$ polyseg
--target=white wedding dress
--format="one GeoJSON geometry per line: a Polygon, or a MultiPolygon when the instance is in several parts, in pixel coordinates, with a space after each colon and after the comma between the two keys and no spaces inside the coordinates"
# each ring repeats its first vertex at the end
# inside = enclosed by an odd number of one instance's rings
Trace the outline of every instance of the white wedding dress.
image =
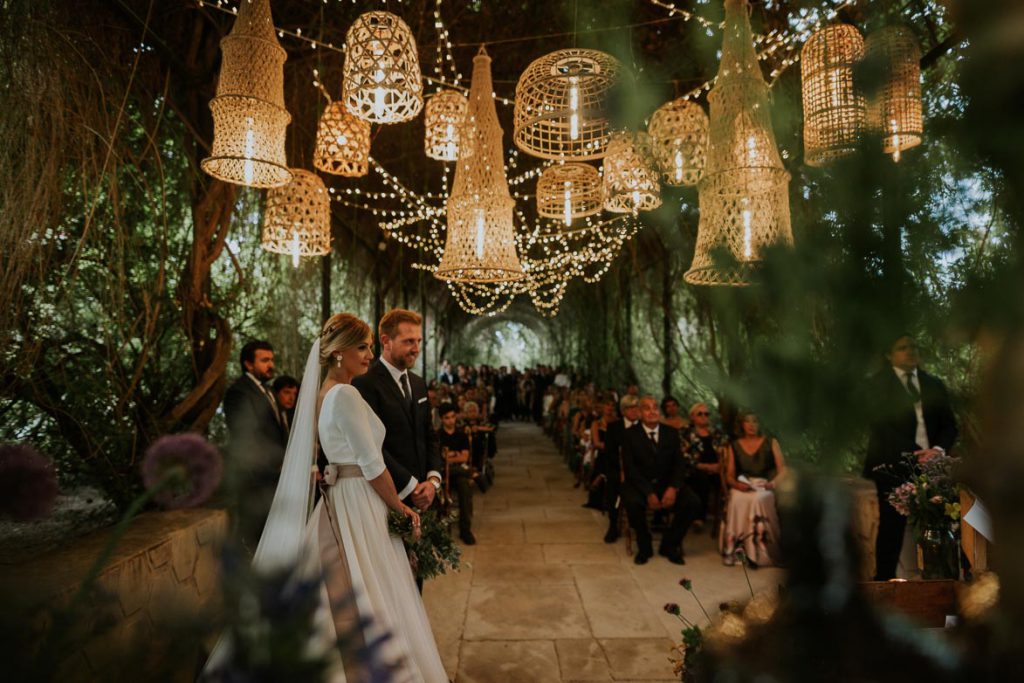
{"type": "Polygon", "coordinates": [[[390,536],[387,527],[387,506],[368,482],[386,471],[382,451],[385,426],[353,386],[341,383],[331,388],[323,398],[317,429],[322,448],[330,464],[342,473],[319,501],[306,525],[303,558],[307,571],[323,573],[320,607],[315,617],[317,642],[311,648],[327,655],[334,664],[327,679],[333,683],[366,676],[359,662],[343,661],[335,644],[339,637],[356,632],[356,640],[369,645],[388,633],[388,638],[376,647],[378,661],[396,666],[394,680],[421,683],[447,683],[448,678],[441,661],[432,631],[401,540],[390,536]],[[346,595],[354,595],[356,602],[344,604],[346,595]]]}

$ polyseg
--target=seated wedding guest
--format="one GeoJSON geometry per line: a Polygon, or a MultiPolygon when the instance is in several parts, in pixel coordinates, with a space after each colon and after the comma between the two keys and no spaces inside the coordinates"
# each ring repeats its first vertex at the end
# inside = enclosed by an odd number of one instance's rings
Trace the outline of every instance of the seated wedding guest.
{"type": "Polygon", "coordinates": [[[605,489],[606,485],[604,471],[605,467],[604,462],[606,458],[605,452],[608,427],[617,420],[617,415],[613,401],[606,399],[600,403],[600,412],[591,423],[591,442],[593,446],[595,455],[592,476],[588,484],[589,493],[587,502],[583,505],[593,509],[604,510],[605,489]]]}
{"type": "Polygon", "coordinates": [[[689,409],[690,427],[683,432],[683,451],[691,466],[688,481],[701,502],[701,513],[698,519],[705,521],[710,510],[709,505],[711,501],[719,499],[722,488],[721,470],[722,450],[728,441],[727,435],[712,425],[710,411],[706,403],[698,402],[689,409]]]}
{"type": "Polygon", "coordinates": [[[481,416],[478,404],[473,401],[467,400],[463,405],[461,413],[464,429],[470,434],[472,463],[480,472],[484,472],[486,461],[496,456],[495,426],[486,422],[481,416]]]}
{"type": "Polygon", "coordinates": [[[446,359],[442,361],[441,368],[438,374],[438,379],[441,383],[450,385],[455,383],[456,378],[450,362],[446,359]]]}
{"type": "Polygon", "coordinates": [[[663,424],[680,431],[689,427],[689,422],[685,417],[680,414],[680,405],[678,400],[671,396],[667,396],[661,401],[662,420],[663,424]]]}
{"type": "Polygon", "coordinates": [[[605,508],[610,522],[604,538],[604,543],[614,543],[619,537],[619,519],[620,511],[624,506],[624,502],[621,498],[623,477],[621,448],[625,433],[640,420],[640,410],[638,398],[625,394],[618,402],[622,418],[614,421],[608,425],[604,441],[603,457],[597,466],[598,473],[604,476],[605,490],[605,508]]]}
{"type": "Polygon", "coordinates": [[[636,534],[638,550],[633,562],[639,565],[645,564],[653,555],[652,537],[646,515],[648,511],[672,512],[672,520],[662,536],[658,552],[674,564],[685,564],[682,545],[685,535],[698,512],[699,500],[684,482],[685,468],[678,431],[664,427],[661,423],[658,403],[654,397],[646,396],[640,400],[640,422],[624,432],[621,450],[624,475],[623,498],[630,524],[636,534]]]}
{"type": "Polygon", "coordinates": [[[438,409],[441,419],[441,427],[438,431],[439,445],[446,464],[445,481],[449,491],[449,495],[454,494],[458,504],[460,539],[467,545],[474,545],[476,541],[471,529],[473,510],[473,469],[470,463],[470,442],[466,431],[457,428],[458,412],[453,404],[445,404],[438,409]]]}
{"type": "Polygon", "coordinates": [[[299,389],[299,382],[293,377],[287,375],[283,375],[276,378],[272,384],[272,390],[277,401],[282,418],[282,422],[287,433],[292,423],[299,389]]]}
{"type": "Polygon", "coordinates": [[[724,462],[726,483],[729,488],[729,500],[726,515],[726,527],[721,539],[724,565],[731,566],[735,564],[735,551],[741,547],[751,567],[778,565],[780,561],[780,528],[774,492],[776,481],[785,471],[785,463],[778,441],[762,432],[758,417],[750,411],[740,411],[736,421],[735,438],[725,446],[724,462]]]}

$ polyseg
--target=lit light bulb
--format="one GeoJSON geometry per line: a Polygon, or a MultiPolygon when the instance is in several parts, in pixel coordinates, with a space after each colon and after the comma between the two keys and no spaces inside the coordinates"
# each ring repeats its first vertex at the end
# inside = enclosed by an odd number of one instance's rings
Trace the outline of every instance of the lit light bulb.
{"type": "Polygon", "coordinates": [[[571,181],[565,181],[564,186],[564,222],[566,226],[570,226],[572,221],[571,181]]]}
{"type": "Polygon", "coordinates": [[[378,86],[374,90],[374,99],[372,109],[373,113],[378,117],[382,115],[384,111],[384,103],[386,91],[380,84],[385,80],[385,72],[381,69],[375,70],[374,81],[378,86]]]}
{"type": "Polygon", "coordinates": [[[254,155],[255,138],[254,123],[253,117],[247,117],[246,122],[247,124],[244,155],[245,159],[243,169],[245,184],[249,185],[253,182],[254,176],[254,165],[252,159],[254,155]]]}
{"type": "Polygon", "coordinates": [[[683,178],[683,158],[681,150],[677,150],[675,154],[675,178],[677,182],[681,182],[683,178]]]}
{"type": "Polygon", "coordinates": [[[339,134],[336,139],[336,141],[339,146],[343,146],[347,145],[348,140],[346,135],[342,134],[339,134]]]}
{"type": "Polygon", "coordinates": [[[632,191],[633,209],[634,213],[638,212],[640,204],[640,194],[639,190],[635,189],[632,191]]]}
{"type": "Polygon", "coordinates": [[[485,213],[483,208],[479,208],[475,210],[476,220],[476,255],[478,260],[483,260],[484,254],[485,230],[485,213]]]}
{"type": "Polygon", "coordinates": [[[570,78],[569,100],[570,116],[570,138],[576,141],[579,137],[579,100],[578,77],[574,76],[570,78]]]}
{"type": "Polygon", "coordinates": [[[290,242],[293,267],[297,268],[299,264],[300,248],[300,244],[298,234],[297,232],[293,232],[292,238],[290,242]]]}
{"type": "MultiPolygon", "coordinates": [[[[751,241],[752,237],[751,232],[751,223],[752,215],[750,209],[744,209],[742,213],[744,229],[743,243],[744,247],[744,258],[748,260],[752,257],[752,248],[751,241]]],[[[748,200],[744,198],[744,203],[748,203],[748,200]]]]}
{"type": "Polygon", "coordinates": [[[894,162],[897,163],[900,161],[901,150],[900,149],[900,138],[898,131],[897,121],[894,119],[890,119],[890,125],[893,133],[892,138],[892,143],[894,148],[893,157],[894,162]]]}
{"type": "Polygon", "coordinates": [[[757,161],[757,148],[756,141],[755,137],[752,135],[748,137],[747,142],[748,161],[751,165],[755,165],[757,161]]]}

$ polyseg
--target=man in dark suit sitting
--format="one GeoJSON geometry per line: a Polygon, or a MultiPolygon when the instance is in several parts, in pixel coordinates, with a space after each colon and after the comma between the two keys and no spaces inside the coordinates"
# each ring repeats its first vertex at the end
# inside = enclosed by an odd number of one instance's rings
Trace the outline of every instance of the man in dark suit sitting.
{"type": "Polygon", "coordinates": [[[636,564],[645,564],[653,554],[651,533],[646,518],[646,510],[663,510],[672,512],[672,521],[662,537],[658,553],[674,564],[684,564],[682,541],[690,525],[698,517],[700,506],[699,498],[684,484],[686,470],[677,429],[662,428],[658,403],[652,395],[640,399],[640,422],[625,431],[622,447],[622,459],[625,478],[623,497],[630,524],[636,534],[638,550],[634,560],[636,564]]]}
{"type": "Polygon", "coordinates": [[[907,520],[888,503],[888,495],[905,481],[909,471],[901,473],[901,454],[912,453],[920,463],[952,450],[959,433],[947,390],[942,381],[920,369],[917,342],[908,334],[901,334],[886,353],[887,365],[870,379],[866,400],[872,409],[868,450],[863,475],[875,481],[879,500],[879,524],[876,542],[876,580],[888,580],[895,577],[907,520]]]}
{"type": "Polygon", "coordinates": [[[595,466],[596,474],[605,476],[605,506],[609,519],[609,526],[604,538],[605,543],[614,543],[619,537],[619,520],[622,486],[621,447],[626,431],[638,423],[640,416],[639,402],[635,396],[627,395],[620,400],[619,405],[622,418],[608,425],[605,437],[605,447],[599,456],[595,466]]]}
{"type": "Polygon", "coordinates": [[[237,525],[241,540],[250,550],[254,550],[263,528],[277,484],[287,442],[287,431],[282,419],[277,401],[270,388],[264,385],[274,376],[274,350],[267,341],[251,341],[243,347],[240,354],[242,374],[226,391],[223,404],[229,435],[228,453],[229,473],[237,525]]]}
{"type": "Polygon", "coordinates": [[[427,387],[423,379],[411,371],[419,354],[422,341],[422,318],[417,313],[395,308],[383,316],[378,327],[381,349],[381,356],[366,373],[353,379],[352,383],[385,425],[386,432],[383,447],[384,462],[392,476],[400,498],[422,510],[429,508],[442,484],[443,463],[438,449],[437,436],[432,424],[431,409],[427,396],[427,387]]]}

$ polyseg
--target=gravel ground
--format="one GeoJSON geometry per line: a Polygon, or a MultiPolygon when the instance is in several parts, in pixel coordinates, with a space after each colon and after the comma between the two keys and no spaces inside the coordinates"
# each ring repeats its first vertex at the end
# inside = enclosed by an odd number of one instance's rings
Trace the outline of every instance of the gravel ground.
{"type": "Polygon", "coordinates": [[[116,508],[110,500],[105,498],[99,490],[91,487],[80,487],[57,497],[53,514],[44,519],[26,523],[0,519],[0,564],[15,564],[61,547],[66,543],[114,523],[117,519],[116,508]]]}

